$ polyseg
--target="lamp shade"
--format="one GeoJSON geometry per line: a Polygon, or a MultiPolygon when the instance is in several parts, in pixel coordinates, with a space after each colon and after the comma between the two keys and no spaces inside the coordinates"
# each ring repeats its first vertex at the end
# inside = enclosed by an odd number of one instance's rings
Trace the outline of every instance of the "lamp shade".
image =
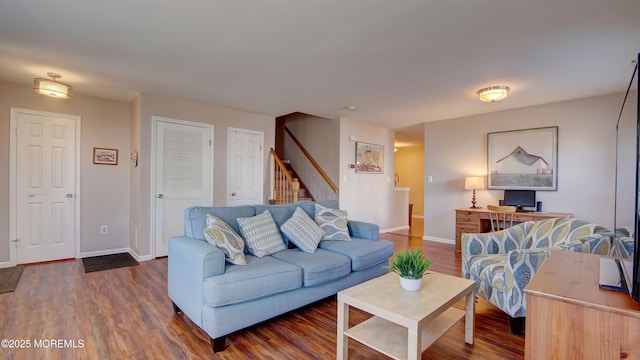
{"type": "Polygon", "coordinates": [[[72,95],[73,87],[65,83],[56,80],[54,79],[60,78],[60,74],[50,73],[46,74],[53,79],[36,78],[34,79],[33,88],[34,92],[47,96],[64,99],[70,99],[72,95]]]}
{"type": "Polygon", "coordinates": [[[480,100],[486,102],[493,102],[501,100],[507,97],[510,88],[506,86],[493,86],[481,89],[477,93],[480,100]]]}
{"type": "Polygon", "coordinates": [[[471,190],[484,189],[485,186],[484,177],[480,176],[471,176],[465,178],[465,190],[471,190]]]}

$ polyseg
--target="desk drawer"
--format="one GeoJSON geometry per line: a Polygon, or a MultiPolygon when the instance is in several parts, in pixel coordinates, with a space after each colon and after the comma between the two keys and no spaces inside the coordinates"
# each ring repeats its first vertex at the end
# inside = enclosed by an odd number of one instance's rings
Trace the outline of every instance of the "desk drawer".
{"type": "Polygon", "coordinates": [[[518,223],[523,222],[530,221],[534,220],[532,215],[523,215],[517,214],[513,216],[513,221],[518,223]]]}
{"type": "Polygon", "coordinates": [[[456,213],[456,225],[470,224],[477,225],[479,222],[479,215],[477,212],[465,211],[460,211],[456,213]]]}
{"type": "Polygon", "coordinates": [[[457,226],[456,228],[456,232],[460,237],[461,239],[461,235],[464,233],[480,233],[480,229],[477,227],[473,227],[457,226]]]}

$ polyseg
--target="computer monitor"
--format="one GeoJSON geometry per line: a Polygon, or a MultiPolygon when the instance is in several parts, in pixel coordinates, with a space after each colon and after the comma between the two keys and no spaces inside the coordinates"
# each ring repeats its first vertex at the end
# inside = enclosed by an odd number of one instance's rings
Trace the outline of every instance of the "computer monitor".
{"type": "Polygon", "coordinates": [[[524,207],[536,207],[536,192],[533,190],[504,190],[504,199],[503,204],[510,206],[516,206],[519,211],[522,211],[524,207]]]}

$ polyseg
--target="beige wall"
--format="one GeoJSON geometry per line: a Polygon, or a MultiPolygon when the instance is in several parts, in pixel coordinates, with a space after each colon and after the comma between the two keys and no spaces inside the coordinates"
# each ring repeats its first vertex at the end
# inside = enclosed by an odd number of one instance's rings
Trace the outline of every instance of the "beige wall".
{"type": "Polygon", "coordinates": [[[9,212],[9,185],[10,107],[81,116],[80,204],[81,208],[80,223],[80,253],[84,256],[108,252],[113,249],[128,249],[129,225],[129,164],[128,160],[130,137],[129,133],[130,103],[120,102],[78,95],[69,100],[63,100],[46,97],[33,92],[31,87],[4,82],[0,82],[0,170],[0,238],[0,264],[9,261],[9,212]],[[93,147],[117,148],[119,152],[119,164],[116,166],[92,165],[93,147]],[[109,235],[99,235],[100,225],[109,225],[109,235]]]}
{"type": "Polygon", "coordinates": [[[214,155],[213,204],[217,206],[226,205],[227,128],[231,127],[264,132],[264,172],[263,176],[264,184],[264,203],[269,195],[268,162],[269,153],[268,149],[274,146],[275,117],[207,104],[199,103],[171,97],[143,93],[134,105],[139,102],[139,115],[133,114],[134,120],[132,126],[140,128],[131,132],[139,131],[139,139],[133,139],[139,147],[139,166],[134,170],[131,193],[133,198],[130,202],[139,208],[131,216],[131,229],[137,229],[137,235],[132,235],[132,240],[137,239],[136,252],[141,259],[152,258],[152,242],[151,218],[154,214],[151,210],[152,196],[150,185],[152,180],[151,167],[151,132],[153,116],[210,124],[214,124],[214,155]],[[136,119],[139,116],[139,127],[136,119]]]}
{"type": "MultiPolygon", "coordinates": [[[[265,149],[273,146],[275,117],[151,94],[143,94],[131,103],[113,101],[77,95],[67,102],[34,94],[29,86],[0,82],[0,170],[0,237],[0,266],[9,260],[9,116],[11,107],[76,115],[82,118],[81,141],[81,254],[96,254],[131,247],[142,259],[151,257],[151,151],[151,117],[157,116],[211,124],[215,125],[214,152],[214,205],[224,205],[226,200],[226,146],[227,126],[265,132],[265,149]],[[92,149],[96,146],[119,148],[119,165],[115,167],[92,165],[92,149]],[[139,167],[131,167],[128,154],[135,149],[139,151],[139,167]],[[109,235],[99,235],[99,225],[109,225],[109,235]]],[[[538,192],[538,199],[544,201],[544,210],[572,212],[577,217],[613,228],[615,163],[615,125],[623,94],[605,96],[480,115],[425,124],[424,177],[433,176],[433,183],[425,183],[424,206],[414,205],[414,215],[424,208],[426,238],[450,240],[454,237],[454,208],[469,206],[470,193],[463,190],[463,177],[474,174],[486,174],[486,134],[490,132],[559,125],[559,151],[558,192],[538,192]]],[[[386,129],[344,118],[332,122],[340,128],[335,148],[339,148],[337,184],[340,188],[339,201],[352,219],[377,223],[382,230],[395,227],[389,205],[393,197],[394,176],[393,133],[386,129]],[[347,138],[350,134],[356,136],[357,140],[385,145],[384,174],[358,174],[347,166],[355,160],[355,143],[347,138]]],[[[618,226],[633,224],[636,94],[629,97],[621,126],[618,195],[618,226]]],[[[502,191],[478,191],[478,204],[496,203],[502,196],[502,191]]],[[[268,170],[265,166],[265,201],[269,194],[268,170]]],[[[404,183],[405,176],[401,175],[401,186],[413,186],[404,183]]],[[[327,135],[326,144],[333,144],[327,135]]],[[[265,150],[265,165],[269,154],[265,150]]]]}
{"type": "MultiPolygon", "coordinates": [[[[468,175],[486,175],[486,133],[493,132],[551,126],[559,126],[558,153],[558,191],[537,191],[537,199],[543,202],[543,211],[572,212],[574,217],[597,223],[613,229],[615,162],[616,145],[615,126],[624,93],[570,101],[442,121],[425,123],[425,177],[433,175],[433,182],[425,184],[425,238],[454,240],[455,208],[470,207],[471,193],[463,190],[464,177],[468,175]]],[[[621,157],[618,188],[618,226],[633,224],[634,174],[636,94],[629,97],[621,126],[621,157]]],[[[496,204],[503,195],[503,191],[493,190],[478,191],[478,205],[496,204]]]]}
{"type": "Polygon", "coordinates": [[[424,150],[424,146],[411,146],[409,147],[400,147],[395,153],[395,171],[398,173],[400,181],[397,186],[400,187],[409,187],[409,203],[413,204],[413,217],[423,217],[424,213],[424,178],[424,159],[425,155],[424,150]]]}
{"type": "Polygon", "coordinates": [[[394,140],[392,131],[368,124],[348,119],[342,117],[340,124],[339,144],[340,148],[340,187],[339,199],[340,207],[348,211],[351,219],[370,222],[378,224],[381,231],[407,224],[392,224],[391,206],[394,195],[394,169],[393,146],[394,140]],[[375,144],[384,145],[384,174],[355,173],[355,169],[348,169],[348,164],[355,163],[355,142],[348,139],[350,134],[356,136],[356,140],[375,144]]]}

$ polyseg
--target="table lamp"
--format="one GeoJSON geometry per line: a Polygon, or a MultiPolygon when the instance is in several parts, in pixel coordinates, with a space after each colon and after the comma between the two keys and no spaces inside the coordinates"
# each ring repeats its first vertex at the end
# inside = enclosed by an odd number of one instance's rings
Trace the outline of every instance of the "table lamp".
{"type": "Polygon", "coordinates": [[[485,186],[484,181],[484,177],[480,176],[469,176],[465,178],[465,190],[473,190],[472,203],[471,209],[475,209],[480,208],[476,206],[477,201],[476,200],[476,189],[484,189],[485,186]]]}

